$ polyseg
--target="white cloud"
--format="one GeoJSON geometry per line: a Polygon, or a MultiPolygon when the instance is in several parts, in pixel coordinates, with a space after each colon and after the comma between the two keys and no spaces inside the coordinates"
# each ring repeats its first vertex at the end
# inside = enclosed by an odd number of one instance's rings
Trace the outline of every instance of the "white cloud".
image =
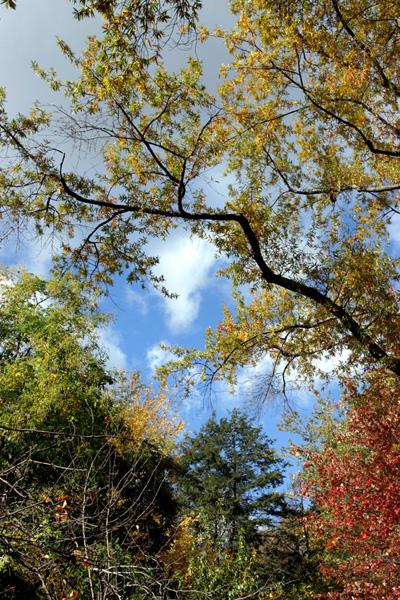
{"type": "Polygon", "coordinates": [[[391,217],[391,221],[388,229],[389,231],[390,238],[391,242],[398,246],[400,245],[400,215],[395,214],[391,217]]]}
{"type": "Polygon", "coordinates": [[[11,267],[18,268],[20,267],[30,273],[40,276],[48,277],[50,269],[52,265],[52,255],[59,251],[59,245],[56,240],[52,241],[37,237],[23,237],[18,239],[12,235],[4,245],[0,247],[0,258],[11,267]]]}
{"type": "Polygon", "coordinates": [[[159,346],[163,345],[168,346],[168,342],[163,340],[149,347],[146,354],[148,366],[150,371],[152,375],[154,375],[158,367],[174,357],[173,353],[164,349],[159,346]]]}
{"type": "Polygon", "coordinates": [[[327,374],[332,372],[339,367],[341,363],[346,363],[350,355],[350,350],[344,349],[340,354],[336,354],[332,356],[323,356],[314,362],[316,368],[323,373],[327,374]]]}
{"type": "Polygon", "coordinates": [[[193,241],[188,238],[180,238],[171,239],[172,244],[163,250],[157,272],[164,275],[166,288],[171,292],[179,294],[177,299],[163,298],[163,305],[167,318],[167,324],[170,330],[174,333],[189,329],[198,316],[202,296],[201,292],[210,284],[212,266],[215,264],[215,250],[213,246],[202,240],[193,241]]]}
{"type": "Polygon", "coordinates": [[[122,339],[120,333],[111,327],[99,331],[99,341],[100,345],[106,352],[108,356],[107,364],[108,368],[127,369],[128,367],[128,361],[127,356],[122,349],[122,339]]]}
{"type": "Polygon", "coordinates": [[[147,316],[149,309],[149,304],[147,300],[144,295],[134,290],[130,287],[126,287],[126,298],[128,305],[138,312],[143,316],[147,316]]]}

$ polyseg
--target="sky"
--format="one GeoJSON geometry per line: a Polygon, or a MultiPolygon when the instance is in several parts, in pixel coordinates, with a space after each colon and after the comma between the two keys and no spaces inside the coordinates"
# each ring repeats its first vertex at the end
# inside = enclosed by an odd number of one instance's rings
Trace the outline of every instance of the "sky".
{"type": "MultiPolygon", "coordinates": [[[[229,282],[215,276],[218,269],[226,263],[216,260],[214,248],[202,240],[194,242],[178,229],[167,242],[153,241],[148,250],[160,255],[159,273],[163,273],[169,290],[178,294],[178,300],[168,299],[155,290],[143,290],[139,287],[129,286],[122,278],[118,279],[103,307],[115,313],[115,323],[101,334],[101,341],[108,351],[110,364],[118,368],[141,370],[145,379],[149,380],[157,367],[168,357],[159,344],[202,347],[204,343],[204,332],[207,327],[214,327],[221,317],[223,301],[231,305],[229,282]]],[[[0,9],[0,85],[6,87],[8,99],[7,108],[10,114],[27,111],[37,98],[44,104],[61,103],[63,99],[48,90],[47,85],[35,75],[30,65],[35,59],[44,70],[52,66],[67,78],[75,75],[62,56],[55,42],[56,34],[77,50],[83,49],[86,36],[101,32],[101,22],[92,19],[78,22],[72,18],[72,4],[64,0],[18,0],[17,11],[0,9]]],[[[242,398],[249,389],[244,374],[233,396],[227,389],[220,387],[214,396],[205,398],[201,393],[195,393],[181,405],[181,416],[185,418],[191,431],[196,431],[210,416],[213,408],[219,417],[240,404],[242,398]]],[[[22,264],[26,270],[46,276],[51,265],[51,246],[44,246],[39,240],[10,241],[0,249],[1,260],[8,265],[22,264]]],[[[197,49],[207,65],[205,76],[212,89],[217,86],[218,65],[229,60],[223,48],[212,44],[206,55],[202,48],[197,49]]],[[[210,26],[217,24],[229,27],[231,17],[224,12],[224,3],[207,1],[201,18],[210,26]]],[[[287,443],[287,435],[277,431],[279,409],[266,409],[259,419],[270,439],[278,438],[277,446],[287,443]]],[[[307,393],[297,395],[297,407],[300,412],[308,413],[313,402],[307,393]]],[[[180,60],[172,55],[169,60],[180,60]]]]}

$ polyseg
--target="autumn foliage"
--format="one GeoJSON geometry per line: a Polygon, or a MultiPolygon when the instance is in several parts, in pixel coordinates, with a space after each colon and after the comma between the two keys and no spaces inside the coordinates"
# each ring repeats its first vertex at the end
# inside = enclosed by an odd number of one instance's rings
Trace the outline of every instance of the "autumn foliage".
{"type": "MultiPolygon", "coordinates": [[[[400,463],[399,240],[395,234],[400,213],[400,118],[400,0],[232,0],[224,2],[234,23],[229,30],[203,26],[200,0],[70,0],[77,20],[92,16],[102,19],[102,34],[88,38],[85,50],[78,54],[61,39],[58,47],[76,73],[70,80],[33,62],[34,71],[55,91],[63,92],[65,104],[57,111],[36,103],[29,114],[8,115],[5,89],[0,87],[0,238],[7,242],[17,234],[58,241],[53,273],[60,276],[50,284],[23,275],[13,287],[4,280],[0,308],[0,435],[1,501],[0,573],[11,590],[15,577],[52,598],[73,597],[79,583],[90,598],[156,598],[171,589],[153,563],[171,547],[176,514],[174,442],[183,430],[166,383],[173,374],[191,390],[197,376],[204,386],[223,380],[235,388],[242,375],[258,377],[252,397],[261,403],[280,392],[286,398],[290,384],[313,387],[316,379],[348,381],[343,403],[344,419],[335,422],[320,413],[319,438],[307,447],[303,494],[311,496],[317,512],[306,524],[328,550],[320,568],[336,588],[323,596],[328,600],[400,599],[400,463]],[[173,348],[176,360],[164,366],[162,389],[153,391],[134,376],[113,388],[94,331],[100,316],[87,305],[88,287],[108,288],[122,274],[132,284],[152,285],[171,298],[175,291],[166,288],[150,243],[183,234],[214,246],[220,272],[234,286],[233,305],[227,303],[217,328],[206,332],[204,348],[173,348]],[[220,62],[218,82],[209,80],[208,65],[199,60],[202,46],[214,55],[213,43],[229,53],[227,65],[220,62]],[[60,564],[76,566],[76,551],[83,553],[79,576],[62,577],[60,564]],[[43,306],[40,295],[50,293],[51,305],[43,306]],[[333,365],[328,375],[320,365],[333,365]]],[[[17,8],[18,0],[0,0],[1,8],[17,8]]],[[[182,525],[182,549],[191,541],[182,525]]]]}
{"type": "Polygon", "coordinates": [[[321,569],[326,576],[338,584],[342,590],[321,597],[332,600],[396,599],[400,598],[400,443],[400,384],[397,378],[389,376],[381,369],[371,373],[360,390],[355,382],[348,382],[345,404],[348,408],[345,423],[341,426],[329,445],[318,451],[309,452],[305,468],[304,494],[314,499],[317,511],[308,523],[315,536],[322,538],[328,551],[328,556],[321,569]]]}
{"type": "Polygon", "coordinates": [[[72,276],[48,281],[26,273],[3,269],[0,273],[1,302],[0,307],[0,482],[2,534],[0,540],[0,597],[9,600],[59,600],[63,598],[132,599],[137,588],[151,588],[150,595],[165,584],[158,554],[169,545],[178,508],[173,494],[172,477],[175,463],[172,453],[175,438],[183,425],[172,412],[173,398],[163,389],[156,391],[144,384],[137,372],[130,375],[106,369],[105,357],[98,344],[97,329],[106,319],[98,311],[95,297],[86,294],[82,287],[72,276]],[[153,569],[146,570],[150,560],[153,569]]]}

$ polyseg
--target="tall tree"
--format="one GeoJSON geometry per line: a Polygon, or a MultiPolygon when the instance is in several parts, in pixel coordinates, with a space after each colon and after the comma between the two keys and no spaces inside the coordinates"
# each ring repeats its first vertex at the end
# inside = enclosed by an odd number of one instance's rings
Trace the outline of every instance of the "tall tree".
{"type": "Polygon", "coordinates": [[[285,506],[284,496],[275,489],[282,484],[284,464],[271,447],[271,441],[262,431],[260,427],[254,427],[247,416],[234,409],[228,418],[222,418],[218,423],[214,415],[200,430],[196,436],[189,438],[182,444],[184,476],[180,478],[181,497],[188,511],[193,510],[200,515],[200,526],[204,527],[216,542],[226,544],[232,549],[237,542],[240,530],[248,541],[257,537],[258,529],[271,523],[273,517],[280,514],[285,506]]]}
{"type": "Polygon", "coordinates": [[[399,523],[400,505],[399,483],[400,463],[398,438],[400,427],[399,396],[399,380],[380,369],[371,372],[362,383],[348,382],[347,393],[343,400],[347,413],[345,419],[330,437],[329,443],[321,443],[319,450],[306,445],[302,452],[306,460],[303,475],[303,494],[313,498],[315,513],[307,521],[311,533],[324,543],[327,550],[320,568],[327,577],[338,585],[338,591],[329,593],[320,597],[334,600],[343,599],[385,598],[392,599],[400,597],[399,556],[399,523]]]}
{"type": "Polygon", "coordinates": [[[71,114],[64,113],[60,121],[36,107],[31,114],[10,120],[1,110],[0,143],[7,149],[1,177],[1,206],[7,231],[33,221],[39,233],[65,232],[61,263],[73,264],[84,274],[110,284],[114,274],[128,270],[128,280],[163,284],[152,269],[157,259],[146,253],[145,243],[151,235],[166,238],[171,229],[181,226],[215,244],[218,252],[232,260],[225,273],[237,284],[250,285],[255,296],[249,306],[240,298],[237,315],[228,314],[202,359],[211,363],[204,375],[234,377],[236,370],[270,352],[274,372],[296,366],[307,377],[313,377],[313,359],[346,352],[347,364],[378,363],[400,375],[400,357],[394,342],[398,334],[398,260],[389,244],[391,220],[398,214],[398,191],[400,186],[397,103],[400,92],[398,54],[398,3],[385,0],[316,3],[232,0],[229,7],[238,20],[231,32],[216,31],[233,56],[229,67],[221,66],[224,81],[216,98],[205,89],[201,61],[189,57],[185,68],[175,72],[163,64],[163,51],[171,40],[186,49],[193,36],[207,44],[208,32],[198,24],[199,1],[141,2],[134,0],[104,3],[92,0],[80,8],[100,13],[104,21],[104,37],[90,39],[85,53],[77,58],[66,44],[60,41],[61,50],[80,72],[78,80],[62,83],[54,72],[37,71],[56,89],[63,89],[71,104],[71,114]],[[50,135],[60,127],[82,148],[97,138],[104,163],[96,176],[68,170],[69,157],[56,150],[50,135]],[[211,169],[225,170],[225,205],[216,207],[208,183],[211,169]]]}
{"type": "Polygon", "coordinates": [[[117,374],[108,372],[96,338],[95,328],[104,318],[97,312],[95,298],[85,296],[83,288],[71,276],[48,282],[24,273],[14,276],[8,270],[1,273],[0,340],[0,436],[0,492],[2,500],[0,507],[1,530],[0,597],[55,600],[79,597],[98,600],[129,599],[137,593],[143,598],[158,594],[167,585],[158,553],[168,545],[177,509],[172,486],[171,474],[174,468],[171,439],[181,431],[181,424],[171,412],[165,391],[156,394],[142,385],[138,374],[134,374],[130,383],[124,379],[117,385],[117,374]]]}

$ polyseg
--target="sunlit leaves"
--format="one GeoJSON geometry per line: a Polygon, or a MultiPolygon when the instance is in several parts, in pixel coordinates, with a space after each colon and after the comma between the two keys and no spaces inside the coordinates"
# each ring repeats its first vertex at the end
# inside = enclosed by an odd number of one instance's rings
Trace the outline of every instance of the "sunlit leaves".
{"type": "Polygon", "coordinates": [[[10,120],[1,112],[1,139],[7,162],[1,176],[2,202],[6,234],[34,223],[39,234],[58,234],[62,245],[56,260],[63,270],[73,265],[82,277],[109,286],[117,274],[126,274],[129,282],[150,283],[165,291],[163,279],[155,270],[158,258],[148,254],[146,245],[153,236],[165,240],[178,226],[213,243],[219,255],[229,258],[229,266],[222,272],[238,286],[250,287],[254,298],[239,308],[230,332],[222,324],[202,357],[214,364],[211,373],[224,370],[234,382],[235,371],[267,354],[281,372],[298,369],[301,375],[312,379],[313,361],[349,352],[349,365],[377,361],[400,374],[400,359],[396,350],[398,299],[398,260],[391,245],[392,221],[397,218],[400,183],[397,111],[399,89],[396,45],[398,26],[395,8],[383,0],[372,6],[356,0],[343,6],[335,0],[322,6],[303,2],[231,2],[231,9],[238,19],[231,31],[216,30],[213,36],[225,43],[233,59],[229,65],[221,68],[222,84],[215,96],[206,90],[203,64],[191,55],[187,42],[198,37],[206,45],[212,39],[197,21],[200,3],[172,0],[164,3],[133,0],[105,1],[76,2],[79,17],[99,14],[103,20],[103,35],[89,38],[85,52],[78,57],[64,41],[58,41],[62,52],[79,72],[78,79],[62,82],[54,71],[35,70],[56,90],[64,90],[72,112],[64,111],[51,121],[45,112],[10,120]],[[89,173],[72,168],[70,157],[39,136],[59,132],[101,165],[89,173]],[[179,65],[171,69],[168,52],[174,45],[181,50],[179,65]],[[219,170],[219,196],[213,189],[213,169],[219,170]],[[253,344],[245,342],[243,331],[247,325],[253,344]]]}
{"type": "Polygon", "coordinates": [[[321,443],[320,449],[316,450],[309,446],[306,455],[303,493],[312,495],[318,512],[309,521],[309,527],[324,543],[330,553],[320,567],[326,576],[337,582],[342,592],[329,594],[323,597],[335,599],[352,597],[357,598],[399,598],[398,556],[399,536],[398,522],[400,511],[399,478],[400,473],[398,436],[399,432],[399,392],[397,379],[380,370],[369,374],[363,386],[349,382],[344,405],[346,409],[346,418],[338,429],[321,443]]]}
{"type": "Polygon", "coordinates": [[[156,391],[150,386],[145,386],[141,380],[139,373],[134,373],[128,382],[127,377],[122,378],[120,385],[114,389],[114,401],[119,403],[119,415],[124,425],[124,438],[115,440],[115,444],[121,453],[137,446],[144,442],[157,446],[168,455],[176,443],[176,439],[184,430],[183,420],[179,418],[177,405],[170,391],[165,383],[156,391]]]}
{"type": "Polygon", "coordinates": [[[2,425],[24,428],[31,426],[52,428],[61,417],[72,422],[79,417],[83,424],[90,417],[84,405],[84,397],[98,397],[100,389],[112,380],[104,368],[104,360],[98,349],[93,329],[96,323],[100,324],[104,318],[96,315],[96,299],[85,298],[81,285],[72,279],[66,278],[47,283],[39,278],[22,273],[14,278],[4,270],[2,274],[0,322],[1,320],[1,385],[2,425]],[[81,343],[81,339],[86,339],[86,343],[81,343]],[[94,359],[98,351],[98,360],[94,359]]]}
{"type": "Polygon", "coordinates": [[[16,1],[14,0],[2,0],[1,4],[8,8],[16,9],[16,1]]]}

